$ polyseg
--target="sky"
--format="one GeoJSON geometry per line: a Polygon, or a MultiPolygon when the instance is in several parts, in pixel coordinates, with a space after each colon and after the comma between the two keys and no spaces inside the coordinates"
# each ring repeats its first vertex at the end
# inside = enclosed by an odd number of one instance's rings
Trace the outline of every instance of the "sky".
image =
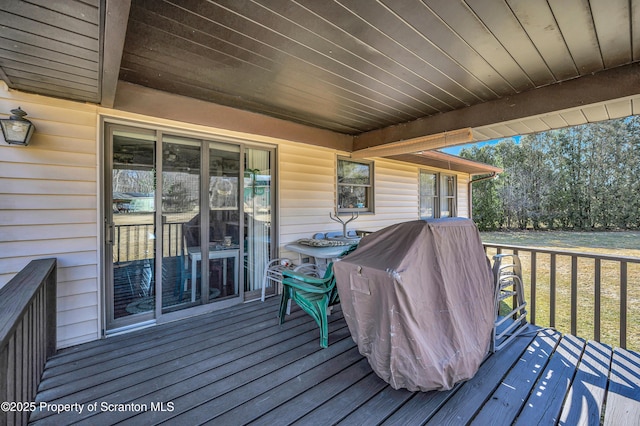
{"type": "Polygon", "coordinates": [[[521,136],[514,136],[510,138],[496,139],[480,142],[461,145],[446,148],[442,148],[441,151],[448,154],[455,155],[459,155],[460,151],[465,148],[469,148],[473,146],[481,147],[487,145],[491,145],[496,144],[502,140],[507,139],[513,139],[517,145],[520,141],[521,136]]]}

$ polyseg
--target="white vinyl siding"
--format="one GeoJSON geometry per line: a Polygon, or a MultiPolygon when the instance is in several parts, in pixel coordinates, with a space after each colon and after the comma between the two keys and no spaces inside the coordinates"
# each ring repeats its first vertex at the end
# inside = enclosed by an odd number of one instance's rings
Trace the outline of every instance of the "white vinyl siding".
{"type": "Polygon", "coordinates": [[[469,217],[469,207],[468,184],[471,177],[467,174],[462,174],[458,173],[456,178],[457,184],[457,216],[467,218],[469,217]]]}
{"type": "MultiPolygon", "coordinates": [[[[342,231],[342,225],[329,219],[329,213],[335,213],[335,178],[337,158],[335,152],[328,149],[299,144],[283,143],[278,147],[279,169],[279,204],[280,246],[282,255],[297,256],[286,251],[283,246],[300,238],[310,238],[315,232],[342,231]]],[[[374,164],[375,214],[363,213],[355,220],[348,225],[349,229],[377,230],[399,222],[418,219],[419,170],[424,167],[381,158],[374,158],[374,164]]],[[[456,175],[457,184],[458,216],[465,217],[468,211],[466,204],[466,185],[469,179],[468,174],[446,172],[456,175]]],[[[434,168],[435,172],[445,172],[434,168]]]]}
{"type": "Polygon", "coordinates": [[[335,153],[330,150],[307,145],[283,143],[279,145],[278,154],[279,167],[278,172],[280,243],[286,243],[309,236],[310,230],[327,227],[327,222],[337,224],[329,219],[329,213],[335,213],[335,153]]]}
{"type": "Polygon", "coordinates": [[[57,316],[58,348],[96,339],[99,335],[99,302],[97,212],[98,207],[97,180],[97,108],[94,106],[7,90],[5,84],[0,82],[0,113],[4,114],[14,108],[21,107],[37,128],[28,147],[7,146],[3,141],[0,146],[0,288],[4,285],[33,259],[56,257],[58,264],[57,316]]]}

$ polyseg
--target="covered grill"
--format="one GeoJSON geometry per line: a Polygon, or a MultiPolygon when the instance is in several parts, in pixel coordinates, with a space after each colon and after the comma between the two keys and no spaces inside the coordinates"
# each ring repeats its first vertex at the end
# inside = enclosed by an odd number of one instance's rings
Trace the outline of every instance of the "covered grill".
{"type": "Polygon", "coordinates": [[[427,221],[413,221],[394,225],[364,237],[356,251],[335,263],[334,269],[344,317],[361,354],[367,358],[373,370],[395,389],[404,388],[413,391],[444,390],[451,389],[456,383],[473,377],[488,351],[494,319],[494,294],[492,273],[475,224],[469,219],[456,218],[427,221]]]}

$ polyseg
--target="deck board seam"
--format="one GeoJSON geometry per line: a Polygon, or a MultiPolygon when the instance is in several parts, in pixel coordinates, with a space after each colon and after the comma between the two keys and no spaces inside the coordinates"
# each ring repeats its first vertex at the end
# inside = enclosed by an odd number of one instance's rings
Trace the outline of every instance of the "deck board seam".
{"type": "MultiPolygon", "coordinates": [[[[321,380],[316,382],[303,384],[306,388],[301,389],[300,392],[285,399],[280,401],[279,405],[249,420],[248,423],[255,422],[257,419],[272,415],[275,410],[282,411],[291,411],[285,407],[291,405],[292,401],[301,398],[305,398],[305,394],[323,386],[327,382],[334,380],[336,376],[353,367],[366,361],[359,353],[354,345],[339,353],[333,354],[331,358],[299,374],[298,377],[314,374],[316,369],[322,368],[323,364],[330,362],[339,357],[351,352],[353,359],[347,364],[343,364],[339,370],[333,372],[331,376],[326,377],[321,380]]],[[[220,413],[208,420],[211,421],[220,421],[224,424],[226,423],[219,418],[229,417],[225,415],[234,410],[238,410],[243,405],[249,404],[254,400],[266,394],[270,394],[277,388],[287,386],[289,382],[284,382],[275,387],[265,391],[249,400],[237,405],[231,409],[220,413]]],[[[290,423],[294,423],[308,413],[305,412],[296,418],[291,420],[290,423]]],[[[285,421],[282,417],[278,415],[278,421],[285,421]]],[[[349,339],[350,335],[344,338],[349,339]]],[[[305,408],[309,405],[305,405],[305,408]]]]}

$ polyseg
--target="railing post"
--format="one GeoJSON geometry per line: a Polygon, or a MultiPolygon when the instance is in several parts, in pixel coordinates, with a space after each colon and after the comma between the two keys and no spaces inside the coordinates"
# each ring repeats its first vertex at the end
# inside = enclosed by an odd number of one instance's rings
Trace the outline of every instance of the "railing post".
{"type": "Polygon", "coordinates": [[[577,256],[573,255],[571,258],[571,267],[570,288],[570,292],[571,298],[570,302],[571,308],[570,306],[571,318],[570,317],[571,324],[571,334],[575,336],[577,333],[577,301],[578,297],[577,278],[577,267],[578,261],[577,256]]]}
{"type": "Polygon", "coordinates": [[[626,348],[627,324],[627,262],[621,260],[620,267],[620,348],[626,348]]]}
{"type": "Polygon", "coordinates": [[[537,270],[537,253],[534,251],[530,251],[530,263],[531,265],[530,282],[531,287],[530,292],[530,322],[535,325],[536,322],[536,288],[537,282],[536,278],[537,270]]]}
{"type": "MultiPolygon", "coordinates": [[[[9,401],[8,392],[8,385],[9,379],[8,374],[4,374],[4,372],[9,372],[9,345],[0,348],[0,370],[3,374],[0,377],[0,403],[9,401]]],[[[5,414],[0,411],[0,424],[3,424],[3,421],[5,414]]],[[[6,416],[8,417],[8,413],[6,416]]]]}
{"type": "Polygon", "coordinates": [[[556,254],[552,253],[550,256],[550,314],[550,327],[555,327],[556,298],[556,254]]]}
{"type": "Polygon", "coordinates": [[[45,284],[45,291],[46,295],[45,300],[46,304],[45,309],[46,340],[45,355],[47,359],[56,353],[57,337],[57,266],[57,262],[54,262],[52,271],[49,275],[45,284]]]}
{"type": "Polygon", "coordinates": [[[601,259],[596,258],[594,264],[595,271],[594,272],[594,340],[600,341],[601,337],[601,259]]]}
{"type": "MultiPolygon", "coordinates": [[[[514,309],[519,305],[518,300],[518,296],[515,294],[514,294],[511,299],[512,299],[512,306],[514,309]]],[[[518,256],[519,255],[519,251],[517,249],[513,249],[512,252],[512,253],[514,256],[518,256]]],[[[518,317],[517,316],[515,313],[513,318],[514,320],[518,317]]],[[[524,295],[520,295],[523,297],[524,297],[524,295]]],[[[523,285],[524,287],[524,283],[522,283],[523,285]]]]}

